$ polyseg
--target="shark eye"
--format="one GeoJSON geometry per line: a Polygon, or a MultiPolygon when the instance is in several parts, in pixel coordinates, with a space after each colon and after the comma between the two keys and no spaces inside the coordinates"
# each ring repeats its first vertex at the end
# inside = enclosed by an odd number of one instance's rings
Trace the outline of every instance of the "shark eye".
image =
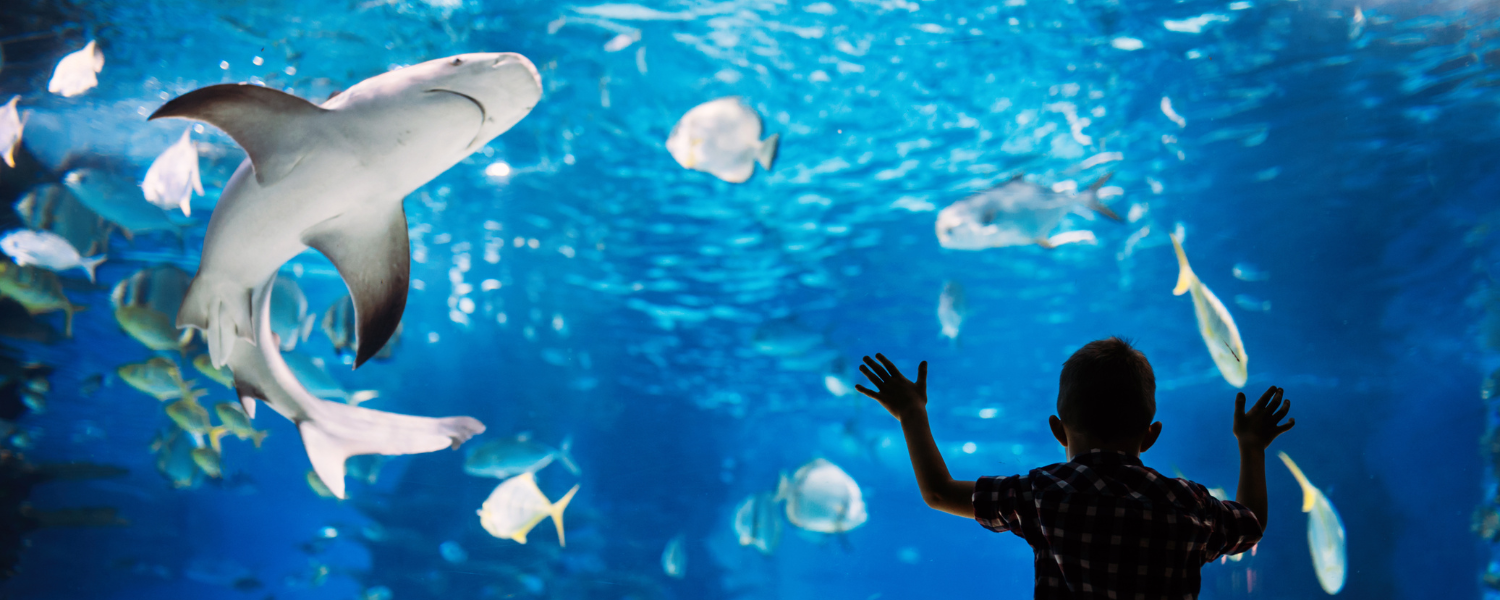
{"type": "Polygon", "coordinates": [[[455,58],[451,61],[451,65],[455,66],[459,66],[463,62],[461,58],[455,58]]]}

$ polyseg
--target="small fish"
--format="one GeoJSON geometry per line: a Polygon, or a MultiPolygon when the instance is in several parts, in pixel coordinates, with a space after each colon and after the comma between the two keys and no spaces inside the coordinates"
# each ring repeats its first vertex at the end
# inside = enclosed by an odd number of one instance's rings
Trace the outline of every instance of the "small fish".
{"type": "Polygon", "coordinates": [[[26,227],[40,231],[50,231],[64,238],[82,255],[94,255],[104,253],[108,248],[109,235],[114,226],[85,205],[64,186],[53,183],[45,183],[29,188],[14,207],[26,227]]]}
{"type": "Polygon", "coordinates": [[[677,579],[685,578],[686,560],[685,537],[680,534],[671,539],[665,547],[661,556],[661,562],[664,573],[670,577],[677,579]]]}
{"type": "Polygon", "coordinates": [[[1175,111],[1169,98],[1164,96],[1161,100],[1160,104],[1160,108],[1162,112],[1168,119],[1182,128],[1186,128],[1186,120],[1175,111]]]}
{"type": "Polygon", "coordinates": [[[532,473],[527,472],[500,483],[477,511],[482,527],[495,538],[510,539],[525,545],[527,534],[544,519],[551,516],[558,534],[560,546],[566,547],[562,514],[579,488],[576,484],[558,502],[552,503],[539,488],[532,473]]]}
{"type": "Polygon", "coordinates": [[[195,464],[207,475],[212,478],[217,479],[222,478],[221,456],[220,452],[215,448],[207,447],[200,447],[192,450],[191,456],[195,464]]]}
{"type": "Polygon", "coordinates": [[[778,152],[779,134],[773,134],[762,141],[763,126],[759,114],[739,97],[724,97],[701,104],[688,111],[675,125],[666,142],[666,147],[675,160],[685,168],[709,173],[726,182],[741,183],[750,178],[758,162],[763,169],[770,170],[778,152]]]}
{"type": "Polygon", "coordinates": [[[19,96],[14,96],[0,111],[0,155],[8,166],[15,167],[14,151],[20,145],[26,120],[19,113],[17,107],[19,96]]]}
{"type": "Polygon", "coordinates": [[[754,332],[751,340],[753,348],[763,355],[780,358],[799,356],[806,354],[824,345],[824,336],[805,327],[793,317],[764,321],[754,332]]]}
{"type": "Polygon", "coordinates": [[[87,308],[86,306],[73,304],[63,292],[59,276],[54,272],[35,266],[20,266],[8,261],[0,261],[0,294],[18,302],[33,316],[62,310],[65,315],[65,335],[71,338],[73,315],[87,308]]]}
{"type": "Polygon", "coordinates": [[[151,349],[156,351],[179,350],[191,342],[191,329],[177,329],[174,319],[192,279],[191,275],[174,266],[160,266],[143,269],[120,281],[112,290],[111,299],[115,318],[125,332],[151,349]]]}
{"type": "Polygon", "coordinates": [[[308,470],[305,478],[309,486],[319,497],[328,498],[336,498],[337,496],[323,483],[314,470],[308,470]]]}
{"type": "Polygon", "coordinates": [[[468,558],[468,554],[466,550],[455,541],[450,540],[442,543],[439,547],[439,553],[446,562],[457,564],[466,562],[468,558]]]}
{"type": "Polygon", "coordinates": [[[813,532],[837,534],[852,530],[864,524],[868,517],[860,488],[850,476],[837,466],[827,460],[819,458],[811,461],[800,468],[789,479],[784,473],[780,481],[775,499],[786,502],[785,513],[789,521],[795,526],[813,532]]]}
{"type": "Polygon", "coordinates": [[[191,382],[183,378],[177,364],[170,359],[163,357],[155,357],[145,362],[123,365],[117,369],[117,374],[128,384],[140,391],[163,401],[202,394],[202,390],[194,390],[191,382]]]}
{"type": "Polygon", "coordinates": [[[377,454],[351,456],[347,459],[345,465],[347,476],[372,485],[378,481],[378,477],[384,465],[389,461],[391,457],[377,454]]]}
{"type": "Polygon", "coordinates": [[[1215,363],[1226,381],[1239,389],[1244,386],[1248,377],[1246,352],[1238,330],[1227,308],[1197,277],[1189,266],[1188,260],[1176,234],[1170,237],[1179,262],[1179,279],[1172,293],[1179,296],[1190,291],[1200,332],[1215,363]]]}
{"type": "Polygon", "coordinates": [[[1271,310],[1272,304],[1270,301],[1244,294],[1239,294],[1234,297],[1234,301],[1238,306],[1247,310],[1263,312],[1271,310]]]}
{"type": "Polygon", "coordinates": [[[492,440],[472,448],[465,459],[464,471],[473,476],[505,479],[524,473],[535,473],[557,460],[574,475],[581,474],[571,456],[571,437],[565,437],[559,448],[555,449],[532,441],[530,433],[522,433],[513,438],[492,440]]]}
{"type": "Polygon", "coordinates": [[[277,277],[274,283],[274,289],[272,293],[271,318],[272,331],[279,337],[282,351],[293,351],[297,344],[308,338],[316,322],[316,316],[308,313],[308,303],[302,290],[292,277],[277,277]]]}
{"type": "Polygon", "coordinates": [[[226,387],[234,389],[233,374],[227,366],[215,368],[212,364],[211,359],[208,354],[202,354],[195,357],[192,362],[193,365],[199,372],[213,380],[220,383],[226,387]]]}
{"type": "Polygon", "coordinates": [[[241,440],[250,440],[256,448],[260,448],[264,439],[268,436],[269,432],[254,429],[249,418],[238,403],[223,402],[215,405],[215,413],[224,428],[241,440]]]}
{"type": "Polygon", "coordinates": [[[1361,7],[1357,6],[1348,26],[1348,39],[1355,40],[1363,33],[1366,22],[1366,18],[1362,11],[1361,7]]]}
{"type": "Polygon", "coordinates": [[[107,259],[103,255],[85,258],[64,238],[49,231],[35,231],[24,229],[9,231],[0,241],[0,250],[13,259],[20,266],[35,265],[53,271],[64,271],[74,268],[82,268],[86,272],[90,282],[95,282],[95,268],[107,259]]]}
{"type": "Polygon", "coordinates": [[[216,452],[221,450],[220,438],[231,431],[225,426],[213,426],[209,412],[197,402],[197,398],[201,390],[190,390],[184,396],[166,407],[165,412],[180,428],[193,435],[196,441],[203,436],[208,436],[212,447],[216,452]]]}
{"type": "Polygon", "coordinates": [[[144,200],[140,195],[139,188],[133,180],[110,172],[88,168],[70,170],[63,178],[63,184],[81,202],[100,216],[119,227],[128,239],[138,233],[150,231],[169,231],[180,235],[183,225],[173,220],[168,213],[144,200]]]}
{"type": "Polygon", "coordinates": [[[1322,588],[1330,595],[1339,593],[1344,585],[1347,571],[1346,562],[1345,532],[1342,520],[1332,505],[1320,490],[1312,485],[1300,469],[1285,452],[1277,453],[1296,479],[1304,494],[1302,511],[1310,514],[1308,522],[1308,538],[1316,574],[1322,588]]]}
{"type": "Polygon", "coordinates": [[[152,204],[167,210],[180,207],[185,217],[191,214],[190,201],[194,192],[200,196],[204,195],[200,177],[198,153],[191,139],[192,128],[188,128],[177,142],[168,148],[154,160],[148,170],[142,185],[145,199],[152,204]]]}
{"type": "Polygon", "coordinates": [[[156,467],[168,480],[174,488],[181,489],[196,487],[200,482],[202,472],[193,456],[193,452],[197,447],[189,435],[172,425],[166,430],[158,434],[151,444],[151,449],[156,455],[156,467]]]}
{"type": "Polygon", "coordinates": [[[956,343],[961,330],[962,323],[967,313],[966,296],[964,288],[958,281],[949,281],[945,284],[939,299],[937,314],[941,327],[941,335],[948,338],[956,343]]]}
{"type": "Polygon", "coordinates": [[[348,391],[325,370],[322,359],[310,357],[300,353],[289,352],[283,355],[288,368],[297,379],[314,397],[340,401],[353,406],[357,406],[369,400],[379,397],[379,392],[375,390],[348,391]]]}
{"type": "Polygon", "coordinates": [[[99,373],[94,373],[84,376],[79,385],[79,392],[81,396],[87,397],[98,391],[102,387],[103,381],[103,375],[99,373]]]}
{"type": "MultiPolygon", "coordinates": [[[[322,329],[329,339],[340,356],[355,354],[357,339],[357,324],[352,297],[346,295],[330,306],[324,314],[321,324],[322,329]]],[[[402,333],[402,325],[398,324],[396,330],[384,346],[372,358],[383,360],[391,358],[402,333]]]]}
{"type": "Polygon", "coordinates": [[[91,40],[84,48],[64,56],[56,66],[48,85],[48,92],[65,97],[76,97],[97,86],[97,73],[101,71],[104,64],[104,55],[97,45],[96,41],[91,40]]]}
{"type": "Polygon", "coordinates": [[[770,555],[778,545],[782,534],[782,521],[781,512],[774,494],[767,492],[761,492],[748,497],[737,506],[734,519],[734,528],[741,546],[753,546],[763,554],[770,555]]]}
{"type": "Polygon", "coordinates": [[[1264,281],[1269,279],[1269,273],[1252,264],[1240,262],[1235,264],[1232,268],[1232,272],[1234,277],[1243,281],[1254,282],[1264,281]]]}
{"type": "Polygon", "coordinates": [[[33,413],[39,414],[46,412],[47,403],[45,395],[31,390],[23,390],[19,393],[22,404],[33,413]]]}
{"type": "Polygon", "coordinates": [[[1080,208],[1088,208],[1118,222],[1121,218],[1098,200],[1098,190],[1113,176],[1107,173],[1079,194],[1056,192],[1017,176],[1003,184],[955,202],[937,213],[936,234],[941,247],[958,250],[974,250],[1035,244],[1049,249],[1067,243],[1094,241],[1093,232],[1071,231],[1051,235],[1066,215],[1080,208]]]}

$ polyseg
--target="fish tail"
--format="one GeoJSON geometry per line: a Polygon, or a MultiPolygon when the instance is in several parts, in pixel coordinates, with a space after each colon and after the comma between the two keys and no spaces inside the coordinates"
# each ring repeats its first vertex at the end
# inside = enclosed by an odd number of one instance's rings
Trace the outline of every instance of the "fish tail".
{"type": "Polygon", "coordinates": [[[221,425],[211,428],[209,434],[209,439],[210,445],[216,453],[222,453],[221,438],[230,432],[229,427],[221,425]]]}
{"type": "Polygon", "coordinates": [[[773,134],[762,141],[757,153],[756,159],[762,168],[767,170],[771,169],[777,156],[779,149],[779,134],[773,134]]]}
{"type": "Polygon", "coordinates": [[[779,479],[776,493],[772,502],[782,501],[790,498],[792,490],[791,482],[784,472],[779,475],[779,479]]]}
{"type": "Polygon", "coordinates": [[[254,430],[250,435],[251,440],[255,448],[259,449],[266,438],[269,434],[269,431],[263,430],[254,430]]]}
{"type": "Polygon", "coordinates": [[[1316,498],[1319,492],[1308,480],[1300,469],[1285,452],[1278,452],[1278,457],[1283,461],[1299,484],[1304,494],[1302,509],[1304,513],[1311,511],[1316,503],[1316,498]]]}
{"type": "Polygon", "coordinates": [[[581,471],[573,459],[571,454],[572,436],[568,436],[564,438],[556,455],[557,460],[574,475],[580,475],[581,471]]]}
{"type": "Polygon", "coordinates": [[[363,403],[379,397],[380,393],[378,390],[361,390],[350,393],[347,399],[347,404],[351,406],[358,406],[363,403]]]}
{"type": "Polygon", "coordinates": [[[101,264],[107,260],[107,256],[103,255],[92,257],[82,258],[80,262],[81,267],[84,268],[91,283],[96,282],[96,268],[101,264]]]}
{"type": "Polygon", "coordinates": [[[558,534],[560,546],[565,547],[565,540],[563,515],[566,508],[578,490],[580,486],[576,483],[564,496],[550,507],[549,512],[558,534]]]}
{"type": "Polygon", "coordinates": [[[1173,292],[1174,295],[1181,295],[1187,292],[1197,279],[1190,266],[1184,250],[1181,245],[1175,234],[1168,235],[1172,242],[1179,264],[1179,277],[1173,292]]]}
{"type": "Polygon", "coordinates": [[[1123,219],[1111,209],[1104,205],[1098,198],[1097,192],[1111,179],[1114,173],[1110,172],[1104,175],[1094,182],[1087,188],[1086,195],[1086,205],[1092,210],[1102,215],[1111,220],[1118,222],[1123,222],[1123,219]]]}
{"type": "Polygon", "coordinates": [[[19,143],[13,145],[7,149],[4,158],[5,161],[8,166],[14,168],[15,164],[14,159],[14,149],[19,143]]]}
{"type": "Polygon", "coordinates": [[[65,337],[72,338],[73,334],[73,325],[74,315],[78,312],[85,311],[88,307],[85,305],[75,305],[70,302],[65,302],[65,306],[63,310],[65,317],[65,337]]]}

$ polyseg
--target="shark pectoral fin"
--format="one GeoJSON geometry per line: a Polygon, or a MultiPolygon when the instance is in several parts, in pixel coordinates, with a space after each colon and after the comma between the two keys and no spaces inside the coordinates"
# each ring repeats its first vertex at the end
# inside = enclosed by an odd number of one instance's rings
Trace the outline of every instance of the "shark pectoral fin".
{"type": "Polygon", "coordinates": [[[249,155],[258,182],[262,187],[271,185],[288,175],[316,143],[323,137],[311,121],[315,117],[327,111],[303,99],[268,87],[246,84],[222,84],[200,88],[169,101],[152,114],[148,120],[166,117],[179,117],[205,121],[228,133],[249,155]]]}
{"type": "Polygon", "coordinates": [[[349,289],[355,311],[357,325],[355,369],[383,348],[399,326],[406,302],[410,267],[410,254],[406,219],[398,200],[389,204],[385,212],[347,213],[315,225],[304,233],[304,243],[322,252],[335,266],[349,289]]]}

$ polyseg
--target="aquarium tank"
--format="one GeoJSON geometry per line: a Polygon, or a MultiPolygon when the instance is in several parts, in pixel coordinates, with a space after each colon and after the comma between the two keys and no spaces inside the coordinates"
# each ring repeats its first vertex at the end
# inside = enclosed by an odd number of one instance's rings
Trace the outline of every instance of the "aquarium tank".
{"type": "Polygon", "coordinates": [[[0,599],[853,599],[1032,597],[1035,556],[1025,539],[929,508],[919,490],[900,421],[861,391],[863,358],[881,353],[910,378],[926,360],[927,412],[935,442],[955,480],[1015,475],[1069,460],[1051,430],[1064,360],[1090,340],[1125,337],[1152,361],[1160,438],[1140,459],[1164,478],[1187,478],[1230,500],[1240,480],[1234,398],[1283,387],[1297,425],[1265,452],[1268,521],[1257,546],[1202,566],[1201,598],[1500,598],[1500,170],[1500,8],[1479,0],[582,0],[5,0],[0,26],[0,330],[0,599]]]}

